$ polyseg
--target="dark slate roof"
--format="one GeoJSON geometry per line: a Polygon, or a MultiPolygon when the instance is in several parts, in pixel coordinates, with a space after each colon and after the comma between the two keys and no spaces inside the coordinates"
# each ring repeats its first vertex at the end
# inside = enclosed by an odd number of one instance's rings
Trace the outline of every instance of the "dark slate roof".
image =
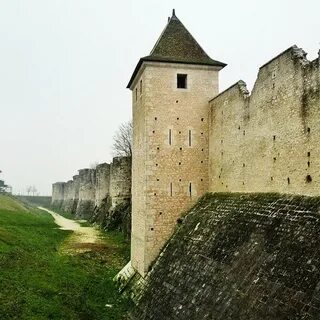
{"type": "Polygon", "coordinates": [[[160,37],[149,55],[140,59],[136,67],[128,84],[127,88],[131,88],[130,87],[141,66],[144,61],[165,62],[202,65],[215,66],[223,68],[226,64],[212,59],[209,57],[190,33],[176,16],[173,9],[173,13],[160,37]]]}

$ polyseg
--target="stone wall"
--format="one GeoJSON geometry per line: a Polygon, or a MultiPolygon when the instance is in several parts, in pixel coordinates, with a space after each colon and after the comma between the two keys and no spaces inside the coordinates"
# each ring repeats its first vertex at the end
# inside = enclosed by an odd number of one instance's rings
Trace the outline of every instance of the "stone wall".
{"type": "Polygon", "coordinates": [[[180,320],[219,319],[230,320],[319,319],[320,305],[320,261],[319,257],[320,243],[320,197],[289,196],[266,194],[208,194],[190,211],[160,256],[152,271],[145,279],[145,287],[142,297],[131,317],[136,320],[180,320]]]}
{"type": "Polygon", "coordinates": [[[211,105],[209,147],[210,157],[210,192],[277,192],[289,194],[319,195],[320,185],[320,128],[319,124],[320,116],[320,82],[319,59],[308,61],[303,50],[293,46],[260,68],[251,96],[242,80],[213,99],[211,105]]]}
{"type": "Polygon", "coordinates": [[[63,204],[64,200],[64,196],[65,182],[57,182],[52,185],[52,206],[56,208],[61,208],[63,204]]]}
{"type": "Polygon", "coordinates": [[[102,202],[106,197],[110,196],[110,164],[106,163],[103,163],[96,166],[96,183],[95,202],[95,206],[100,206],[102,202]]]}
{"type": "Polygon", "coordinates": [[[95,206],[95,195],[96,189],[95,187],[96,173],[95,169],[80,169],[79,172],[79,198],[77,207],[76,212],[76,216],[80,218],[89,219],[91,216],[95,206]]]}
{"type": "Polygon", "coordinates": [[[191,207],[198,198],[208,190],[208,129],[209,99],[218,93],[218,74],[219,68],[215,67],[152,62],[145,63],[132,86],[133,118],[133,174],[132,189],[133,205],[131,258],[132,266],[143,275],[147,273],[150,266],[172,234],[174,226],[181,213],[191,207]],[[181,89],[177,88],[177,74],[187,74],[187,88],[181,89]]]}
{"type": "Polygon", "coordinates": [[[112,201],[112,207],[114,207],[118,204],[131,199],[131,158],[127,157],[115,157],[112,162],[110,166],[110,186],[109,190],[112,201]]]}
{"type": "Polygon", "coordinates": [[[74,195],[75,191],[74,184],[73,180],[69,180],[69,181],[65,183],[64,196],[64,200],[62,205],[62,209],[67,212],[74,212],[74,195]]]}
{"type": "Polygon", "coordinates": [[[77,217],[86,219],[111,229],[121,229],[126,235],[130,234],[131,208],[131,158],[125,157],[116,157],[111,164],[105,163],[100,164],[94,169],[80,169],[79,174],[74,176],[72,181],[54,183],[52,187],[52,204],[53,208],[65,211],[73,214],[77,217]]]}

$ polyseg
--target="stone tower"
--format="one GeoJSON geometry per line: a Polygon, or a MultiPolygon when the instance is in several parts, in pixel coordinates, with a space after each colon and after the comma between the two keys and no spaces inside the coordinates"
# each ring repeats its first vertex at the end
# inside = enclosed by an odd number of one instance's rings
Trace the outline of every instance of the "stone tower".
{"type": "Polygon", "coordinates": [[[208,191],[208,126],[209,100],[218,93],[218,72],[226,65],[210,58],[176,16],[173,9],[173,13],[160,37],[149,55],[140,59],[127,86],[132,90],[133,118],[132,219],[132,230],[131,263],[134,269],[144,276],[171,235],[181,214],[187,209],[202,195],[208,191]]]}

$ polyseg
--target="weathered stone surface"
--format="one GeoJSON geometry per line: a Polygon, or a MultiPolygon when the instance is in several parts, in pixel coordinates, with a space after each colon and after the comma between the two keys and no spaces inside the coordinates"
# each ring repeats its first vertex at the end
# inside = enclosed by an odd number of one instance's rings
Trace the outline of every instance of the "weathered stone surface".
{"type": "Polygon", "coordinates": [[[75,189],[74,182],[73,180],[69,180],[65,185],[64,194],[64,198],[63,203],[61,209],[64,211],[72,213],[76,213],[75,212],[77,206],[77,202],[75,200],[75,189]]]}
{"type": "Polygon", "coordinates": [[[182,320],[217,319],[232,320],[319,319],[320,309],[320,201],[320,197],[286,196],[275,194],[207,194],[186,216],[183,222],[157,261],[152,272],[148,275],[146,288],[140,301],[132,316],[135,320],[182,320]]]}
{"type": "Polygon", "coordinates": [[[320,79],[319,58],[309,62],[303,50],[294,45],[261,67],[251,95],[242,80],[218,95],[218,69],[173,63],[144,61],[131,83],[133,112],[133,223],[131,259],[133,267],[143,275],[147,274],[148,268],[157,257],[163,246],[172,234],[175,220],[201,196],[206,192],[273,192],[317,196],[320,188],[320,151],[319,147],[320,135],[320,79]],[[183,90],[177,88],[177,74],[188,76],[188,85],[183,90]],[[191,131],[191,145],[188,140],[191,131]]]}
{"type": "Polygon", "coordinates": [[[105,215],[105,219],[103,225],[105,229],[110,230],[115,230],[122,231],[122,232],[126,237],[126,238],[130,239],[131,231],[131,203],[130,199],[126,199],[128,200],[123,200],[116,205],[115,207],[111,207],[107,212],[105,215]]]}
{"type": "Polygon", "coordinates": [[[110,196],[112,200],[112,208],[119,204],[126,202],[131,199],[131,161],[132,161],[131,157],[114,157],[112,162],[110,165],[110,185],[109,190],[110,196]]]}
{"type": "Polygon", "coordinates": [[[80,169],[79,172],[79,200],[77,206],[76,212],[76,216],[80,218],[89,219],[92,215],[95,205],[95,185],[96,173],[94,169],[80,169]]]}
{"type": "Polygon", "coordinates": [[[95,208],[99,208],[104,200],[104,199],[110,195],[110,164],[106,163],[102,163],[102,164],[97,165],[96,170],[95,192],[95,208]]]}
{"type": "Polygon", "coordinates": [[[211,102],[209,141],[209,192],[275,192],[306,195],[319,195],[320,183],[320,151],[319,147],[320,135],[320,78],[319,59],[308,61],[303,50],[293,46],[261,67],[250,96],[242,80],[214,98],[211,102]]]}
{"type": "Polygon", "coordinates": [[[64,196],[65,182],[57,182],[52,185],[52,205],[54,208],[61,209],[64,201],[64,196]]]}
{"type": "Polygon", "coordinates": [[[53,184],[52,191],[52,207],[73,214],[77,217],[87,219],[102,226],[104,228],[111,230],[119,230],[123,232],[128,239],[130,237],[131,229],[131,158],[127,157],[116,157],[111,164],[105,163],[100,164],[94,169],[83,169],[79,170],[79,175],[75,175],[72,180],[66,182],[60,182],[53,184]]]}
{"type": "Polygon", "coordinates": [[[132,199],[133,208],[131,261],[134,268],[144,275],[172,234],[175,222],[182,212],[190,208],[202,194],[208,191],[208,170],[209,166],[208,137],[208,129],[209,99],[218,92],[218,69],[214,67],[187,65],[182,65],[171,63],[147,63],[133,84],[133,156],[132,199]],[[184,89],[177,88],[177,74],[188,74],[188,88],[184,89]],[[136,90],[139,91],[136,99],[136,90]],[[141,80],[143,84],[140,90],[141,80]]]}

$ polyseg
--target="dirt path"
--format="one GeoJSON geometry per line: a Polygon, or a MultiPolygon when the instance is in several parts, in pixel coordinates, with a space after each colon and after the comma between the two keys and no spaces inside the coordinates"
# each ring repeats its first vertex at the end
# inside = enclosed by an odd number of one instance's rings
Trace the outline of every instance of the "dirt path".
{"type": "Polygon", "coordinates": [[[52,211],[42,207],[38,207],[38,208],[47,212],[52,215],[54,219],[56,224],[63,230],[67,230],[74,231],[67,239],[61,247],[61,252],[69,254],[74,254],[81,253],[94,250],[102,244],[102,241],[100,236],[100,232],[97,228],[93,227],[85,227],[81,226],[79,222],[66,218],[52,211]]]}

